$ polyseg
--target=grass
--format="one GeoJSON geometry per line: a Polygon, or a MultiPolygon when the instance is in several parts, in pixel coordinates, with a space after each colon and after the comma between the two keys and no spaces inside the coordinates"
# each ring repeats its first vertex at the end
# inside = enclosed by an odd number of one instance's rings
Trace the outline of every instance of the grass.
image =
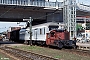
{"type": "Polygon", "coordinates": [[[4,55],[5,54],[0,53],[0,60],[11,60],[9,58],[4,55]]]}
{"type": "Polygon", "coordinates": [[[9,56],[3,51],[0,50],[0,60],[15,60],[15,59],[9,56]]]}
{"type": "Polygon", "coordinates": [[[20,46],[14,46],[14,48],[24,49],[22,50],[24,50],[33,52],[38,53],[45,55],[51,56],[55,58],[57,58],[61,60],[90,60],[90,57],[85,56],[81,56],[77,54],[73,54],[69,52],[66,52],[61,50],[53,49],[45,48],[37,46],[29,46],[24,45],[20,46]]]}

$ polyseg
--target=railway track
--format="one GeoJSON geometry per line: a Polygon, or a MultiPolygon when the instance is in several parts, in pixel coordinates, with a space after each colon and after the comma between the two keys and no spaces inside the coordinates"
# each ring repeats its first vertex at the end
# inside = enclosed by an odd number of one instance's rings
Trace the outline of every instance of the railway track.
{"type": "MultiPolygon", "coordinates": [[[[55,59],[51,57],[43,56],[44,55],[36,54],[37,53],[27,52],[27,51],[22,51],[23,50],[15,49],[15,48],[11,48],[11,47],[0,47],[1,50],[3,50],[11,55],[12,55],[18,58],[19,60],[58,60],[58,59],[55,59]],[[36,56],[35,56],[36,55],[36,56]]],[[[69,52],[73,54],[76,54],[81,56],[86,56],[87,57],[87,56],[90,57],[90,50],[81,50],[81,49],[65,49],[65,48],[61,49],[61,51],[69,52]]],[[[49,48],[47,46],[43,46],[44,48],[49,48]]],[[[52,49],[56,49],[57,50],[58,48],[53,48],[51,47],[52,49]]],[[[39,46],[42,47],[42,46],[39,46]]],[[[50,47],[49,47],[50,48],[50,47]]],[[[16,60],[17,60],[17,59],[16,60]]]]}
{"type": "MultiPolygon", "coordinates": [[[[67,48],[63,48],[63,50],[62,48],[61,51],[69,52],[73,54],[77,54],[82,56],[86,56],[90,57],[90,50],[78,49],[67,48]]],[[[54,48],[52,46],[51,49],[53,49],[59,50],[61,49],[59,49],[54,47],[54,48]]],[[[48,48],[48,47],[44,47],[47,48],[48,48]]],[[[50,48],[50,47],[49,47],[49,48],[50,48]]]]}
{"type": "Polygon", "coordinates": [[[22,50],[9,47],[5,47],[7,46],[3,47],[0,47],[0,49],[11,55],[16,57],[17,58],[19,59],[17,60],[59,60],[51,57],[38,54],[31,52],[24,51],[22,50]]]}
{"type": "Polygon", "coordinates": [[[62,51],[63,51],[67,52],[65,51],[72,53],[72,54],[76,54],[82,56],[90,57],[90,50],[86,50],[76,49],[62,49],[62,51]]]}

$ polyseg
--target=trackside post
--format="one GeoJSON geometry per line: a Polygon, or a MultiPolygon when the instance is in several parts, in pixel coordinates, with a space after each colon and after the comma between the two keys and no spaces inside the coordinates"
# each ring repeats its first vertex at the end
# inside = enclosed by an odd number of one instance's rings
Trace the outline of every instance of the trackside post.
{"type": "Polygon", "coordinates": [[[32,45],[32,22],[33,20],[30,16],[30,19],[23,19],[23,21],[25,21],[29,22],[29,26],[30,32],[29,30],[30,34],[30,39],[29,43],[31,47],[32,45]]]}
{"type": "Polygon", "coordinates": [[[32,18],[30,16],[30,22],[29,20],[30,24],[30,41],[29,42],[32,47],[32,18]]]}

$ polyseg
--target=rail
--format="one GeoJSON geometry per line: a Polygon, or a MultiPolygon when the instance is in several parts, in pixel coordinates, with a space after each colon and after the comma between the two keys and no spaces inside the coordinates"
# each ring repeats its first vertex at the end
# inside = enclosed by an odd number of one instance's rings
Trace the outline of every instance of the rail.
{"type": "Polygon", "coordinates": [[[11,55],[16,57],[17,58],[21,60],[59,60],[51,57],[38,54],[31,52],[24,51],[22,50],[9,47],[0,47],[0,49],[11,55]]]}

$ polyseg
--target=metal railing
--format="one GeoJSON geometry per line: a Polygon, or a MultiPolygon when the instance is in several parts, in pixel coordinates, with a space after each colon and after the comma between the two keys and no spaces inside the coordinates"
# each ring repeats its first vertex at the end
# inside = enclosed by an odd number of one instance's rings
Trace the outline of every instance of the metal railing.
{"type": "Polygon", "coordinates": [[[28,6],[33,6],[46,7],[56,7],[57,4],[59,8],[60,6],[61,8],[62,4],[61,2],[55,3],[57,2],[53,2],[41,1],[36,1],[24,0],[0,0],[0,4],[5,5],[15,5],[28,6]]]}
{"type": "MultiPolygon", "coordinates": [[[[54,7],[58,6],[58,8],[63,8],[64,4],[63,6],[63,2],[52,2],[42,1],[38,1],[24,0],[0,0],[0,5],[14,5],[27,6],[31,6],[44,7],[50,7],[54,8],[54,7]]],[[[85,6],[87,5],[77,3],[77,5],[76,5],[78,10],[90,11],[90,6],[85,6]]]]}
{"type": "Polygon", "coordinates": [[[89,11],[90,13],[90,6],[82,4],[77,3],[77,8],[78,10],[89,11]]]}
{"type": "Polygon", "coordinates": [[[76,20],[79,21],[85,21],[85,18],[87,22],[90,22],[90,18],[80,17],[76,17],[76,20]]]}

